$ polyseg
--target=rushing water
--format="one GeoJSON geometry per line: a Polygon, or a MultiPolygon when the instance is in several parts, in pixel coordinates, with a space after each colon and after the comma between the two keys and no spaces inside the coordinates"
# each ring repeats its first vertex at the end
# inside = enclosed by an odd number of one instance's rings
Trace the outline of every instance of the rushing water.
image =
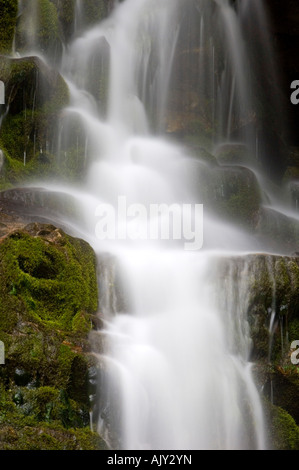
{"type": "MultiPolygon", "coordinates": [[[[79,213],[79,221],[69,221],[93,246],[99,257],[100,309],[104,327],[92,336],[101,374],[99,400],[93,418],[99,431],[111,446],[129,449],[260,449],[266,448],[262,407],[249,362],[251,341],[246,315],[248,267],[245,262],[236,272],[235,263],[227,263],[225,271],[220,269],[222,259],[259,249],[260,245],[246,232],[220,220],[204,208],[203,249],[187,250],[181,240],[152,240],[145,237],[140,241],[140,233],[148,233],[146,224],[156,227],[160,222],[154,217],[116,219],[116,230],[122,230],[124,222],[131,236],[114,240],[97,237],[96,226],[100,219],[101,207],[118,209],[121,197],[128,207],[145,207],[147,217],[153,204],[177,204],[176,209],[201,203],[200,194],[191,182],[193,175],[202,172],[203,164],[194,160],[187,149],[165,137],[168,122],[169,94],[176,82],[175,69],[178,43],[185,44],[188,33],[185,29],[197,17],[195,28],[198,48],[207,52],[208,61],[202,53],[197,55],[197,86],[208,118],[214,127],[215,146],[229,139],[237,122],[248,121],[253,107],[247,51],[242,26],[248,17],[255,21],[261,35],[265,25],[260,1],[242,1],[238,14],[228,0],[185,0],[183,5],[179,0],[127,0],[115,4],[107,19],[87,30],[84,21],[84,2],[76,0],[74,38],[64,51],[59,67],[69,86],[71,97],[70,105],[64,112],[57,154],[63,158],[61,149],[72,140],[72,121],[77,120],[84,130],[84,155],[88,172],[80,187],[49,187],[74,197],[79,213]],[[216,72],[220,56],[222,65],[221,73],[216,72]],[[101,94],[101,99],[95,99],[95,88],[101,94]]],[[[256,134],[244,130],[237,136],[256,157],[257,147],[256,134]]],[[[35,34],[36,12],[31,9],[28,48],[38,52],[35,34]]],[[[198,249],[201,245],[200,223],[197,227],[198,249]]],[[[255,169],[254,157],[247,164],[255,169]]],[[[197,223],[194,213],[192,223],[197,223]]]]}

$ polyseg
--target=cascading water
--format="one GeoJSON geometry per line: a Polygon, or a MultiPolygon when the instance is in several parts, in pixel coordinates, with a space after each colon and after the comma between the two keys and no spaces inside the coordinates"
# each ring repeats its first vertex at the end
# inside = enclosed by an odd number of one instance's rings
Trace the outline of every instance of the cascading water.
{"type": "MultiPolygon", "coordinates": [[[[74,121],[82,129],[80,145],[84,150],[86,177],[79,187],[48,187],[74,197],[79,213],[79,220],[69,222],[77,232],[92,244],[102,263],[108,253],[107,264],[100,277],[100,304],[104,326],[90,338],[104,345],[101,351],[95,349],[101,371],[99,401],[96,407],[97,428],[113,448],[134,449],[261,449],[266,448],[262,408],[251,370],[250,357],[250,336],[247,318],[247,264],[237,270],[231,264],[221,271],[220,267],[224,256],[233,258],[236,254],[260,249],[260,245],[246,232],[217,218],[212,212],[204,211],[203,250],[185,250],[182,240],[140,240],[140,233],[147,233],[148,224],[162,223],[153,218],[143,218],[143,227],[132,217],[117,220],[116,230],[122,230],[121,223],[126,223],[131,237],[100,240],[95,231],[101,207],[117,208],[121,196],[129,208],[139,203],[149,215],[151,205],[192,205],[200,203],[200,190],[191,180],[205,169],[205,163],[194,159],[186,148],[163,136],[172,125],[168,110],[172,106],[171,91],[176,85],[177,43],[188,46],[184,26],[190,24],[195,11],[199,46],[197,83],[202,114],[214,132],[214,145],[229,141],[234,134],[255,154],[257,136],[237,128],[237,123],[250,121],[252,103],[250,77],[240,18],[252,14],[247,1],[239,17],[229,0],[185,1],[183,6],[176,0],[127,0],[115,4],[108,18],[88,30],[84,29],[84,2],[77,0],[73,41],[62,53],[61,72],[69,86],[71,101],[62,118],[57,155],[63,159],[64,149],[73,138],[72,131],[74,121]],[[109,263],[114,263],[115,276],[109,270],[109,263]]],[[[34,34],[29,41],[29,48],[37,47],[34,34]]],[[[254,158],[248,164],[254,167],[254,158]]]]}

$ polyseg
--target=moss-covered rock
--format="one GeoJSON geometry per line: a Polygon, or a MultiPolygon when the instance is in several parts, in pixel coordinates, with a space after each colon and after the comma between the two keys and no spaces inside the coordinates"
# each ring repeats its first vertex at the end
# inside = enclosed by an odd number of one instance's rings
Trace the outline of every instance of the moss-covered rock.
{"type": "Polygon", "coordinates": [[[84,312],[91,313],[97,309],[97,286],[94,268],[95,264],[95,256],[87,244],[81,240],[71,238],[51,225],[42,227],[37,224],[31,224],[24,229],[13,233],[2,241],[0,254],[1,266],[1,278],[6,281],[1,283],[2,293],[0,324],[8,321],[5,312],[5,301],[11,302],[11,298],[15,298],[16,304],[22,304],[25,308],[27,320],[36,321],[44,326],[55,326],[59,329],[72,332],[76,331],[76,325],[81,323],[76,316],[84,315],[84,312]],[[10,295],[13,288],[14,294],[10,295]]]}
{"type": "Polygon", "coordinates": [[[214,183],[218,212],[227,216],[228,220],[233,221],[251,229],[255,227],[256,223],[256,218],[260,207],[261,199],[261,195],[259,186],[255,176],[251,171],[246,168],[239,168],[235,167],[231,169],[219,172],[214,183]]]}
{"type": "MultiPolygon", "coordinates": [[[[250,359],[254,364],[253,373],[264,404],[266,423],[266,429],[268,436],[268,447],[276,449],[298,449],[299,413],[298,397],[299,393],[299,366],[291,362],[291,346],[292,342],[299,339],[299,258],[295,256],[284,256],[264,254],[253,254],[241,257],[225,258],[217,262],[217,275],[220,281],[219,291],[223,293],[222,308],[226,308],[225,314],[236,316],[236,322],[244,313],[248,328],[248,334],[251,340],[250,359]]],[[[233,341],[239,340],[239,333],[233,341]]]]}
{"type": "Polygon", "coordinates": [[[253,231],[256,227],[262,198],[260,188],[257,180],[253,172],[245,167],[235,166],[215,166],[212,171],[204,172],[200,179],[202,187],[206,187],[206,199],[204,202],[214,213],[228,221],[253,231]]]}
{"type": "Polygon", "coordinates": [[[72,36],[74,32],[75,24],[75,10],[76,0],[52,0],[52,3],[56,6],[60,25],[61,33],[64,41],[67,42],[72,36]]]}
{"type": "Polygon", "coordinates": [[[0,183],[3,187],[9,183],[15,184],[21,181],[23,182],[33,177],[59,173],[58,164],[54,157],[58,135],[58,124],[61,111],[67,104],[69,100],[69,90],[61,75],[49,67],[37,57],[31,57],[16,59],[7,58],[2,56],[0,60],[0,78],[6,85],[7,104],[9,111],[3,119],[0,132],[0,146],[4,154],[4,162],[0,177],[0,183]]]}
{"type": "Polygon", "coordinates": [[[216,157],[211,153],[202,145],[198,142],[190,140],[192,141],[186,142],[186,147],[191,154],[192,156],[196,157],[199,161],[203,162],[209,167],[217,167],[218,163],[216,157]]]}
{"type": "MultiPolygon", "coordinates": [[[[298,427],[299,432],[299,408],[298,403],[299,381],[299,375],[298,368],[289,361],[284,360],[281,365],[276,367],[272,375],[272,400],[275,405],[280,407],[289,413],[298,427]]],[[[299,439],[297,443],[299,449],[299,439]]]]}
{"type": "Polygon", "coordinates": [[[28,450],[32,451],[47,450],[57,450],[61,451],[66,450],[105,450],[107,448],[99,436],[95,433],[90,432],[88,429],[76,430],[72,429],[68,430],[51,426],[43,423],[40,427],[23,424],[18,424],[16,428],[12,426],[1,426],[0,435],[0,450],[28,450]]]}
{"type": "Polygon", "coordinates": [[[299,281],[299,261],[296,256],[292,257],[259,254],[247,257],[247,261],[249,268],[249,299],[248,311],[249,319],[253,341],[253,358],[259,360],[270,361],[276,364],[281,364],[286,360],[290,363],[288,355],[289,351],[289,344],[296,339],[297,330],[296,326],[299,318],[299,297],[298,293],[299,281]]]}
{"type": "Polygon", "coordinates": [[[248,163],[249,159],[249,154],[247,149],[245,145],[239,144],[221,144],[216,150],[215,155],[219,163],[223,165],[240,165],[248,163]]]}
{"type": "Polygon", "coordinates": [[[97,309],[98,293],[95,254],[87,243],[82,240],[73,238],[53,226],[33,223],[11,233],[0,241],[0,340],[5,344],[5,364],[0,367],[0,420],[1,426],[0,449],[61,449],[98,448],[102,446],[100,438],[88,430],[90,420],[89,413],[91,405],[89,399],[89,369],[95,364],[89,352],[88,335],[92,328],[92,319],[97,309]],[[7,433],[2,432],[5,427],[7,433]]]}
{"type": "Polygon", "coordinates": [[[78,405],[66,397],[64,393],[59,391],[52,387],[27,388],[23,387],[7,389],[1,385],[0,406],[0,450],[98,450],[108,448],[98,434],[90,430],[82,418],[82,410],[78,410],[78,405]]]}
{"type": "Polygon", "coordinates": [[[63,111],[69,102],[69,90],[67,84],[59,73],[47,65],[39,57],[29,57],[17,59],[13,59],[2,56],[0,60],[0,78],[6,85],[7,104],[9,111],[4,117],[0,131],[0,146],[4,158],[0,174],[0,189],[6,189],[12,185],[25,183],[38,179],[53,177],[62,180],[73,181],[83,176],[86,169],[86,134],[81,121],[75,116],[71,117],[63,111]],[[60,133],[63,128],[66,133],[60,133]]]}
{"type": "Polygon", "coordinates": [[[267,429],[268,441],[268,445],[270,449],[277,450],[299,450],[299,427],[294,420],[291,415],[287,413],[284,409],[277,406],[272,405],[268,403],[266,406],[267,410],[266,414],[267,414],[268,427],[267,429]]]}

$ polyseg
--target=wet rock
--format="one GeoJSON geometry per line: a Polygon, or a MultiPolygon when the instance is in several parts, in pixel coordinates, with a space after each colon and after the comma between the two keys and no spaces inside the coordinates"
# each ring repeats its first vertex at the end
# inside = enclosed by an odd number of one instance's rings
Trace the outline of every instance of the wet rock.
{"type": "Polygon", "coordinates": [[[77,443],[72,447],[68,437],[63,448],[100,448],[103,444],[100,438],[85,429],[89,424],[89,408],[90,410],[88,372],[95,364],[90,352],[88,336],[92,328],[91,318],[97,311],[98,294],[95,255],[90,246],[83,240],[72,238],[60,229],[50,224],[32,223],[7,234],[0,242],[0,293],[1,297],[0,312],[0,340],[5,344],[5,363],[0,370],[1,407],[6,410],[6,417],[14,434],[14,439],[10,441],[7,433],[0,432],[0,449],[27,449],[60,448],[60,433],[66,437],[68,428],[73,428],[72,433],[77,443]],[[45,432],[45,422],[52,437],[48,442],[41,444],[38,438],[39,432],[45,432]],[[30,426],[33,441],[27,440],[26,425],[30,426]]]}
{"type": "Polygon", "coordinates": [[[299,239],[299,222],[296,218],[269,207],[261,207],[258,216],[256,227],[256,232],[260,238],[267,246],[271,250],[286,253],[292,253],[298,247],[299,239]]]}
{"type": "Polygon", "coordinates": [[[260,188],[257,180],[253,172],[247,168],[238,166],[225,166],[213,169],[206,183],[209,196],[207,202],[215,213],[226,220],[234,223],[248,229],[254,230],[256,226],[259,211],[262,198],[260,188]]]}
{"type": "Polygon", "coordinates": [[[225,165],[240,165],[248,163],[249,157],[248,151],[245,145],[240,144],[236,144],[230,143],[232,144],[223,144],[217,147],[215,153],[218,163],[225,165]]]}
{"type": "Polygon", "coordinates": [[[3,117],[0,135],[0,141],[4,159],[0,176],[0,187],[6,185],[27,180],[34,175],[41,175],[46,173],[55,172],[55,160],[53,156],[53,144],[57,141],[58,129],[58,118],[63,107],[68,103],[69,95],[68,88],[64,80],[58,72],[53,70],[38,57],[12,58],[0,56],[0,80],[5,83],[6,95],[6,111],[3,117]],[[40,155],[48,158],[41,160],[40,155]]]}
{"type": "Polygon", "coordinates": [[[246,314],[251,341],[250,354],[250,359],[254,365],[254,374],[258,387],[262,392],[270,448],[281,449],[298,449],[299,421],[299,409],[297,397],[299,392],[298,365],[291,363],[291,343],[299,339],[299,256],[285,256],[265,254],[252,254],[247,256],[228,258],[223,258],[217,265],[217,274],[221,280],[219,291],[224,288],[223,297],[228,299],[221,302],[228,307],[227,316],[232,308],[236,316],[246,314]],[[233,287],[234,298],[232,294],[229,288],[229,281],[233,287]]]}
{"type": "Polygon", "coordinates": [[[7,212],[12,211],[27,220],[31,219],[35,220],[40,219],[45,220],[49,220],[57,218],[69,217],[76,218],[77,213],[74,199],[69,195],[55,191],[47,190],[43,188],[33,187],[19,187],[1,191],[0,192],[0,208],[2,203],[3,210],[7,212]]]}

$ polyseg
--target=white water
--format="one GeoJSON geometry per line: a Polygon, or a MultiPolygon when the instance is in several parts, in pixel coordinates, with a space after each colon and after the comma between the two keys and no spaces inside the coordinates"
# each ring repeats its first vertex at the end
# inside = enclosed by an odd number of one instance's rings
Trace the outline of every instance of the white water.
{"type": "MultiPolygon", "coordinates": [[[[106,252],[116,259],[117,273],[125,298],[122,303],[117,300],[118,292],[115,279],[102,275],[99,288],[105,293],[100,299],[105,328],[97,333],[104,339],[105,351],[96,351],[102,373],[98,429],[112,447],[133,449],[265,449],[263,415],[258,392],[253,380],[250,361],[250,342],[246,314],[246,265],[235,277],[229,269],[219,278],[219,267],[222,257],[259,249],[257,243],[245,232],[204,213],[204,250],[189,253],[179,244],[161,242],[99,241],[95,236],[96,217],[95,212],[100,203],[116,204],[119,196],[125,196],[128,204],[192,204],[201,202],[190,184],[190,177],[201,170],[201,165],[188,155],[187,150],[163,138],[168,91],[171,84],[173,59],[180,30],[181,7],[178,0],[126,0],[116,6],[108,19],[74,39],[62,60],[62,72],[69,84],[71,95],[70,107],[65,111],[61,138],[73,138],[68,133],[68,119],[78,118],[84,129],[88,173],[80,188],[56,188],[74,197],[80,210],[81,223],[75,229],[93,245],[101,260],[106,252]],[[109,84],[107,105],[103,111],[91,93],[94,70],[100,71],[99,82],[106,79],[103,64],[109,57],[109,84]]],[[[218,89],[211,83],[213,95],[218,97],[211,113],[219,113],[221,123],[219,135],[223,138],[231,128],[233,112],[249,112],[245,52],[238,17],[227,1],[216,2],[217,14],[216,24],[221,25],[220,39],[227,51],[227,63],[218,89]],[[228,104],[222,99],[229,88],[228,104]]],[[[201,36],[203,43],[207,43],[206,33],[212,26],[212,2],[199,1],[196,6],[201,15],[201,36]]],[[[76,22],[82,26],[79,18],[83,3],[76,1],[76,22]]],[[[210,81],[211,74],[200,71],[201,80],[210,81]]]]}

